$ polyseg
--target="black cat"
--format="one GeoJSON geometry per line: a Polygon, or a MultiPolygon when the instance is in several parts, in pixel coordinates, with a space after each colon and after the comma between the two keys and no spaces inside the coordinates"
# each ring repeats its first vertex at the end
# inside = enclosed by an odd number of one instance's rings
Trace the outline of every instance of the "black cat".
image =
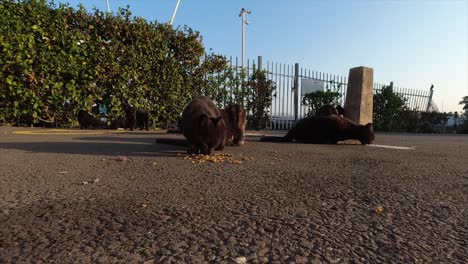
{"type": "Polygon", "coordinates": [[[215,150],[223,150],[225,145],[226,137],[226,124],[222,117],[221,111],[218,108],[209,97],[201,96],[196,98],[186,106],[182,114],[183,135],[186,137],[189,146],[188,153],[191,154],[196,154],[200,153],[205,154],[211,154],[215,150]]]}
{"type": "Polygon", "coordinates": [[[338,113],[338,115],[343,116],[345,115],[345,109],[340,105],[339,104],[336,108],[336,109],[338,113]]]}
{"type": "MultiPolygon", "coordinates": [[[[237,146],[243,145],[245,140],[246,113],[245,109],[241,106],[237,104],[232,104],[221,110],[222,116],[226,126],[226,144],[237,146]]],[[[187,141],[182,140],[178,139],[166,138],[162,138],[155,141],[158,143],[174,145],[183,146],[187,146],[187,141]]],[[[183,127],[182,118],[179,118],[177,128],[173,129],[168,129],[166,133],[182,133],[183,127]]]]}
{"type": "Polygon", "coordinates": [[[136,117],[137,125],[140,129],[141,130],[145,129],[147,132],[149,129],[149,111],[146,109],[137,109],[136,112],[136,117]]]}
{"type": "MultiPolygon", "coordinates": [[[[244,144],[245,138],[245,129],[247,120],[246,117],[246,111],[241,105],[237,104],[229,104],[226,108],[221,110],[224,121],[226,125],[226,143],[230,145],[239,146],[244,144]]],[[[166,133],[179,134],[183,132],[183,126],[182,119],[181,116],[178,120],[176,128],[169,128],[166,133]]],[[[174,141],[167,141],[168,144],[172,144],[174,141]]],[[[167,139],[162,139],[161,142],[163,142],[167,139]]]]}
{"type": "Polygon", "coordinates": [[[121,128],[127,129],[129,126],[126,118],[120,117],[122,118],[118,118],[112,121],[110,126],[112,129],[116,129],[121,128]]]}
{"type": "Polygon", "coordinates": [[[87,129],[88,127],[92,127],[96,128],[100,126],[101,122],[95,118],[85,110],[82,109],[81,111],[80,109],[77,115],[78,122],[80,123],[80,129],[87,129]]]}
{"type": "Polygon", "coordinates": [[[365,125],[360,125],[348,119],[335,115],[329,115],[327,116],[315,116],[303,118],[283,137],[266,136],[261,138],[261,141],[274,142],[289,142],[294,141],[303,143],[320,144],[337,144],[338,141],[353,139],[359,140],[363,144],[371,144],[375,138],[372,122],[365,125]]]}
{"type": "Polygon", "coordinates": [[[149,111],[146,109],[136,109],[134,106],[130,105],[125,105],[124,108],[125,113],[127,121],[127,127],[132,131],[138,126],[141,130],[145,129],[147,132],[149,129],[149,111]]]}
{"type": "Polygon", "coordinates": [[[316,115],[319,116],[326,116],[333,115],[344,116],[344,108],[339,105],[336,107],[335,107],[331,105],[324,105],[318,109],[316,115]]]}

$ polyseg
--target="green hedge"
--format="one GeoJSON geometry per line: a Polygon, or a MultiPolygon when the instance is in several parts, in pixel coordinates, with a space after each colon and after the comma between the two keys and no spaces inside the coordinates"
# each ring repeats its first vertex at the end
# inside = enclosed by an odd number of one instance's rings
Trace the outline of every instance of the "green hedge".
{"type": "Polygon", "coordinates": [[[2,76],[0,80],[0,121],[17,125],[27,125],[36,124],[40,120],[51,120],[63,126],[76,125],[76,112],[83,108],[91,110],[93,104],[106,107],[110,118],[122,116],[122,105],[126,103],[149,109],[153,120],[153,126],[164,126],[168,122],[175,121],[186,103],[196,95],[205,94],[216,97],[226,92],[218,86],[206,88],[207,76],[229,71],[225,57],[217,55],[206,55],[200,34],[187,27],[175,29],[166,24],[150,22],[138,17],[133,17],[128,9],[121,9],[118,14],[109,15],[97,10],[90,14],[81,5],[77,10],[67,5],[57,5],[43,0],[17,1],[7,0],[0,0],[0,64],[2,76]]]}
{"type": "Polygon", "coordinates": [[[342,96],[339,92],[335,91],[331,91],[329,88],[325,91],[316,91],[305,94],[302,100],[302,104],[307,107],[307,116],[312,116],[316,115],[318,110],[323,106],[330,105],[335,106],[335,107],[339,105],[339,100],[342,96]]]}
{"type": "Polygon", "coordinates": [[[443,131],[443,127],[447,122],[448,118],[448,114],[444,113],[410,110],[406,105],[406,99],[401,95],[394,92],[392,86],[384,86],[379,92],[374,95],[373,100],[373,121],[377,131],[394,132],[423,133],[440,133],[443,131]]]}

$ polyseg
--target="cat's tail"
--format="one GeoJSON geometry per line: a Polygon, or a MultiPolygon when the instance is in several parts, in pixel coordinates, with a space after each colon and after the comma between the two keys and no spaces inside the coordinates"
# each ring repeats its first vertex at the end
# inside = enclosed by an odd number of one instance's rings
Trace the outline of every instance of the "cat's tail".
{"type": "Polygon", "coordinates": [[[272,136],[264,136],[260,138],[260,141],[265,142],[289,142],[289,141],[286,137],[272,136]]]}

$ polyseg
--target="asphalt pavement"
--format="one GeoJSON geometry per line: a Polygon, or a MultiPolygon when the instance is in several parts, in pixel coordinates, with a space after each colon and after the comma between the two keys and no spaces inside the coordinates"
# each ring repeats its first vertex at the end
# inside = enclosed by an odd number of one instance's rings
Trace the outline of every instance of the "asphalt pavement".
{"type": "Polygon", "coordinates": [[[182,140],[181,135],[168,135],[163,131],[65,130],[0,127],[0,263],[395,263],[468,263],[468,135],[376,134],[375,145],[364,146],[351,142],[335,145],[314,145],[290,143],[259,143],[259,136],[265,134],[280,135],[285,132],[249,131],[245,145],[239,147],[229,146],[212,157],[187,156],[184,147],[154,143],[156,138],[173,138],[182,140]]]}

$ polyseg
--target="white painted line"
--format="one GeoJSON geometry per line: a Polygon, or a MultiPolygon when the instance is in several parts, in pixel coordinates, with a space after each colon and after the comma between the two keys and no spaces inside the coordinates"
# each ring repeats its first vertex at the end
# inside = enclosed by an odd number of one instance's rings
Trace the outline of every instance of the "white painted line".
{"type": "Polygon", "coordinates": [[[398,146],[382,145],[374,144],[370,144],[366,146],[375,147],[385,148],[398,149],[407,150],[416,149],[413,147],[408,147],[398,146]]]}
{"type": "Polygon", "coordinates": [[[245,133],[245,136],[266,136],[266,134],[256,133],[245,133]]]}

